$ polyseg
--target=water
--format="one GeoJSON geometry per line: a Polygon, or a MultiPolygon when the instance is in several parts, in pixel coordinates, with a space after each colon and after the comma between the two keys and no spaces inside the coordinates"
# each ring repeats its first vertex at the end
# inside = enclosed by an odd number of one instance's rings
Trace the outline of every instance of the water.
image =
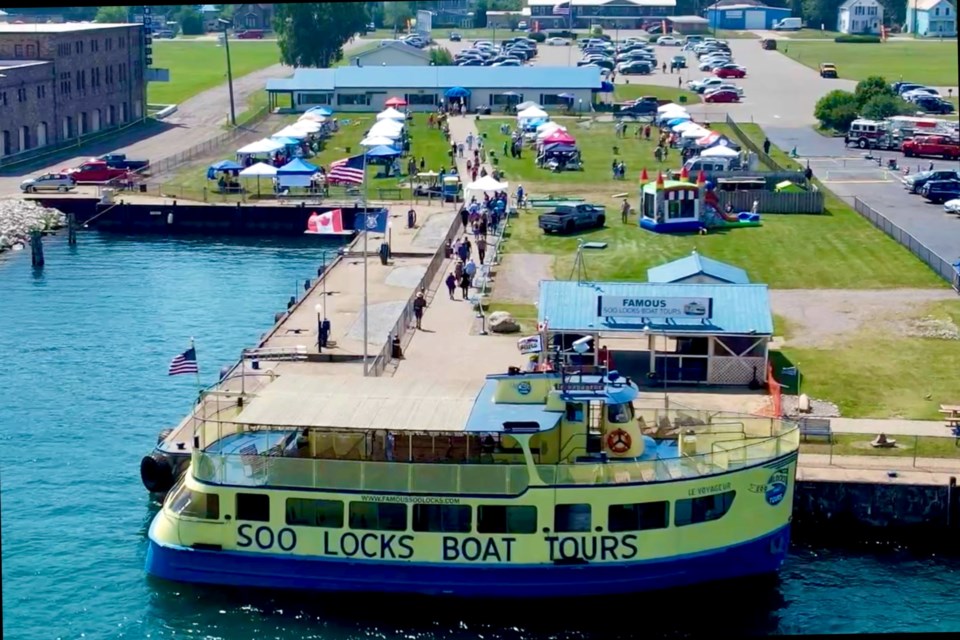
{"type": "Polygon", "coordinates": [[[448,606],[434,602],[250,592],[175,585],[147,578],[143,572],[147,524],[155,512],[138,479],[138,464],[161,428],[172,426],[189,410],[197,388],[193,376],[166,377],[168,361],[196,338],[203,384],[215,382],[220,366],[236,360],[242,348],[252,346],[305,278],[315,277],[322,253],[311,242],[159,239],[90,235],[80,236],[80,246],[71,250],[61,238],[47,240],[47,268],[34,276],[27,252],[0,255],[0,346],[6,373],[0,398],[0,480],[2,484],[3,631],[6,638],[17,640],[61,638],[273,638],[494,639],[676,637],[703,631],[740,634],[923,631],[960,631],[960,611],[954,599],[960,585],[960,561],[885,551],[873,554],[795,549],[780,579],[766,588],[700,589],[661,604],[656,596],[633,597],[628,604],[606,601],[567,607],[561,616],[553,605],[448,606]]]}

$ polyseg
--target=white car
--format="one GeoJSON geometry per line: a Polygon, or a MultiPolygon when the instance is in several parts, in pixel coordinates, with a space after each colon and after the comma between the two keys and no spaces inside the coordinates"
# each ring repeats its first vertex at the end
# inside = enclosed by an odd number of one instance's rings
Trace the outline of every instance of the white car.
{"type": "Polygon", "coordinates": [[[561,46],[570,45],[570,41],[564,38],[556,37],[550,37],[545,42],[546,44],[552,46],[561,46]]]}
{"type": "Polygon", "coordinates": [[[712,71],[719,67],[732,62],[729,58],[710,58],[699,63],[698,68],[701,71],[712,71]]]}
{"type": "Polygon", "coordinates": [[[736,92],[738,96],[742,97],[744,96],[744,92],[743,88],[735,84],[731,83],[723,83],[718,85],[709,87],[711,91],[723,90],[727,90],[736,92]]]}
{"type": "Polygon", "coordinates": [[[700,93],[706,93],[707,91],[714,90],[722,84],[724,84],[724,80],[714,77],[706,78],[698,82],[690,83],[690,88],[694,91],[700,93]]]}
{"type": "Polygon", "coordinates": [[[69,192],[76,187],[76,183],[72,177],[68,175],[55,173],[44,174],[35,178],[24,180],[20,185],[21,190],[26,193],[32,193],[43,190],[54,190],[63,193],[69,192]]]}
{"type": "Polygon", "coordinates": [[[948,213],[960,215],[960,199],[953,199],[944,203],[944,212],[948,213]]]}
{"type": "Polygon", "coordinates": [[[662,36],[657,39],[657,44],[661,46],[682,46],[683,43],[681,39],[671,36],[662,36]]]}

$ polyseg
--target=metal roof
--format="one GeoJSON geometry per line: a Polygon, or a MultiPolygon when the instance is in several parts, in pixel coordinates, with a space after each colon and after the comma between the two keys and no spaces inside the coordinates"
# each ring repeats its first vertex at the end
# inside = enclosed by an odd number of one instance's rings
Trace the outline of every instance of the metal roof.
{"type": "Polygon", "coordinates": [[[361,59],[373,53],[380,51],[385,48],[393,50],[400,51],[416,56],[423,59],[429,59],[431,55],[427,52],[411,45],[398,41],[387,41],[381,43],[377,46],[349,56],[348,59],[351,60],[361,59]]]}
{"type": "MultiPolygon", "coordinates": [[[[468,432],[491,433],[505,431],[504,424],[509,422],[520,423],[524,422],[537,423],[540,431],[546,431],[555,427],[562,417],[562,413],[555,411],[546,411],[546,404],[496,403],[494,397],[498,384],[497,379],[487,379],[477,398],[464,429],[468,432]]],[[[451,425],[450,431],[460,429],[451,425]]]]}
{"type": "Polygon", "coordinates": [[[549,331],[588,332],[640,332],[646,324],[653,331],[665,331],[676,334],[751,335],[774,335],[767,284],[675,284],[614,282],[541,281],[538,314],[539,322],[547,322],[549,331]],[[642,323],[602,318],[597,315],[598,297],[605,296],[681,298],[704,297],[713,299],[713,316],[710,320],[692,319],[655,319],[642,323]]]}
{"type": "Polygon", "coordinates": [[[695,251],[691,255],[647,270],[648,282],[665,284],[677,282],[696,275],[703,274],[733,284],[751,284],[747,272],[741,268],[702,256],[695,251]]]}
{"type": "Polygon", "coordinates": [[[143,25],[138,23],[100,23],[85,22],[81,23],[46,23],[12,24],[4,23],[0,24],[0,33],[65,33],[126,27],[143,27],[143,25]]]}
{"type": "Polygon", "coordinates": [[[286,374],[270,383],[252,399],[234,421],[241,424],[282,427],[309,427],[343,429],[377,429],[423,431],[464,431],[484,380],[444,380],[384,378],[358,378],[347,376],[319,376],[286,374]]]}
{"type": "Polygon", "coordinates": [[[448,66],[370,66],[366,67],[344,66],[331,69],[297,69],[292,78],[268,80],[266,87],[267,91],[327,91],[357,89],[438,89],[443,90],[455,87],[470,89],[506,89],[555,90],[599,89],[601,84],[600,69],[593,67],[470,67],[448,66]]]}

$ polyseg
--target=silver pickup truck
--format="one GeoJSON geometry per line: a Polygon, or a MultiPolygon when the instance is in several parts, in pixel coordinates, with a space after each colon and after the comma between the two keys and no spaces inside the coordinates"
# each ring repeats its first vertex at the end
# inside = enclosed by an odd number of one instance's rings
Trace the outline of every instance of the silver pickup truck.
{"type": "Polygon", "coordinates": [[[584,203],[573,205],[560,205],[552,212],[540,215],[538,219],[539,227],[546,233],[555,232],[568,234],[580,229],[602,228],[605,223],[605,208],[601,205],[596,205],[584,203]]]}

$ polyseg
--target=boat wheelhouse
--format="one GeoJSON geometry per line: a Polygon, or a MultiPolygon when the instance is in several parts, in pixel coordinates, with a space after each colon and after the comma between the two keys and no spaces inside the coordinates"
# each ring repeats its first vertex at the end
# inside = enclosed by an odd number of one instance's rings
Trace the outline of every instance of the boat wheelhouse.
{"type": "Polygon", "coordinates": [[[795,425],[775,418],[694,411],[635,409],[639,387],[613,371],[587,366],[574,370],[522,372],[517,368],[479,380],[333,377],[292,372],[271,378],[252,393],[223,393],[212,411],[210,401],[197,404],[190,466],[170,492],[150,528],[146,569],[153,575],[175,581],[295,589],[436,594],[477,597],[547,597],[599,595],[666,588],[778,571],[787,551],[799,435],[795,425]]]}

